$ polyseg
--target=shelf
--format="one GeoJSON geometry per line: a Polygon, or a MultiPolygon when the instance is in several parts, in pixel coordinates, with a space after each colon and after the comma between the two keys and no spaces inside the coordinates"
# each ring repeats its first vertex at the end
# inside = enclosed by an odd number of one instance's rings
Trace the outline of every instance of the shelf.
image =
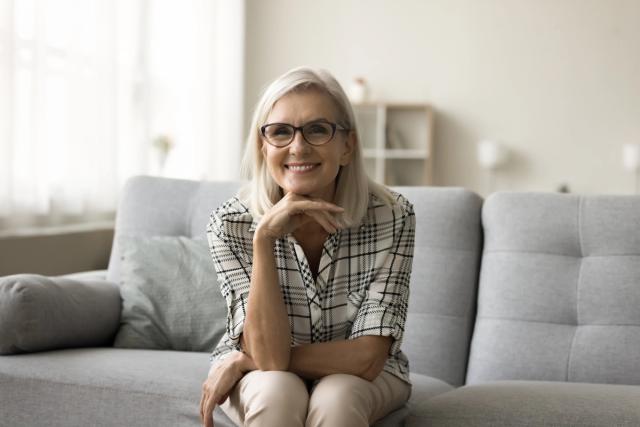
{"type": "Polygon", "coordinates": [[[378,182],[388,185],[398,184],[405,185],[432,185],[433,151],[433,110],[428,104],[389,102],[380,101],[353,105],[359,134],[359,141],[362,146],[367,173],[378,182]]]}
{"type": "Polygon", "coordinates": [[[420,184],[420,180],[424,175],[424,162],[420,159],[385,159],[385,184],[392,186],[408,186],[420,184]]]}

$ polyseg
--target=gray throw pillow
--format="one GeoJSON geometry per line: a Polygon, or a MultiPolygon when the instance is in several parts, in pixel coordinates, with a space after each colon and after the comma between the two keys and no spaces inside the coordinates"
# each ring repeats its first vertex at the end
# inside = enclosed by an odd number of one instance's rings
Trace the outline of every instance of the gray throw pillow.
{"type": "Polygon", "coordinates": [[[81,280],[62,276],[51,277],[35,274],[18,274],[0,278],[0,354],[24,353],[64,348],[110,345],[117,330],[121,310],[119,289],[116,284],[103,280],[86,277],[81,280]]]}
{"type": "Polygon", "coordinates": [[[118,241],[122,263],[120,292],[122,300],[121,324],[115,339],[114,347],[210,352],[214,349],[224,332],[227,307],[218,285],[215,269],[209,251],[206,239],[202,238],[193,239],[180,236],[142,236],[120,235],[118,241]]]}

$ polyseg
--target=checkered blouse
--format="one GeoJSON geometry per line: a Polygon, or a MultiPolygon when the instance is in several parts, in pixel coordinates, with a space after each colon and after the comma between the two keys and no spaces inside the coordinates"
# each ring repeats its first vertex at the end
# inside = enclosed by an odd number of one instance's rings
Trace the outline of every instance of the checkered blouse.
{"type": "MultiPolygon", "coordinates": [[[[290,323],[292,346],[312,343],[356,338],[365,335],[390,336],[394,338],[384,370],[410,383],[408,361],[401,348],[408,303],[410,278],[414,248],[415,218],[412,204],[400,194],[393,192],[396,202],[391,208],[371,193],[367,213],[360,225],[331,234],[324,243],[317,278],[315,282],[302,248],[291,234],[277,240],[274,247],[277,270],[290,323]]],[[[209,360],[221,359],[231,351],[240,349],[239,341],[243,328],[251,279],[253,234],[257,224],[245,205],[237,197],[233,197],[212,213],[207,228],[208,242],[222,292],[228,307],[225,333],[209,360]]]]}

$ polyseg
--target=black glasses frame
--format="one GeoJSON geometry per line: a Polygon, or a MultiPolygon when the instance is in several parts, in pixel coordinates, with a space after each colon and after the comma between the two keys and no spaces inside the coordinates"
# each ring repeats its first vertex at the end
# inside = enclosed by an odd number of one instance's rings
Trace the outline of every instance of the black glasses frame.
{"type": "Polygon", "coordinates": [[[288,146],[295,138],[296,132],[300,131],[303,138],[308,144],[315,146],[320,146],[332,141],[335,136],[337,130],[346,131],[350,131],[338,124],[323,120],[318,120],[316,121],[309,122],[297,127],[290,124],[281,122],[269,123],[260,127],[261,134],[267,143],[276,147],[281,148],[288,146]],[[305,127],[317,123],[322,123],[330,125],[332,129],[331,136],[325,142],[319,143],[313,143],[308,140],[305,135],[304,130],[305,127]],[[285,144],[281,145],[275,144],[269,140],[269,139],[266,135],[266,131],[267,127],[276,125],[286,126],[294,130],[289,141],[285,144]]]}

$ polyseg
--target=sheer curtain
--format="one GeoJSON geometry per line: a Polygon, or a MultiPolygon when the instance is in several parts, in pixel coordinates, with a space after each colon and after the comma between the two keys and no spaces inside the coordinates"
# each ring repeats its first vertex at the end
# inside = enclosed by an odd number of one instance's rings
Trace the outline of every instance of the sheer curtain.
{"type": "Polygon", "coordinates": [[[242,143],[243,56],[244,52],[244,1],[230,0],[0,0],[0,231],[24,227],[85,222],[112,219],[123,183],[128,177],[138,174],[152,174],[191,179],[236,179],[242,143]]]}

